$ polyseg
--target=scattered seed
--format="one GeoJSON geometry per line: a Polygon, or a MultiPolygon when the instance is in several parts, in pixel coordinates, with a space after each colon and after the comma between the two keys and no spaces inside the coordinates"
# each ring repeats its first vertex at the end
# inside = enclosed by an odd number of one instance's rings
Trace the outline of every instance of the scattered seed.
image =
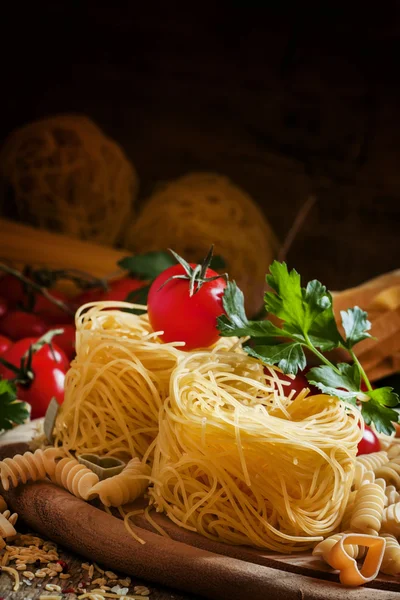
{"type": "Polygon", "coordinates": [[[45,587],[46,590],[52,592],[61,592],[61,588],[59,585],[53,584],[47,584],[45,587]]]}
{"type": "Polygon", "coordinates": [[[114,573],[110,571],[105,571],[105,574],[108,579],[114,580],[118,579],[117,575],[114,573]]]}
{"type": "Polygon", "coordinates": [[[147,596],[150,594],[150,590],[145,586],[135,586],[134,589],[134,593],[141,596],[147,596]]]}
{"type": "Polygon", "coordinates": [[[33,572],[27,570],[23,572],[23,576],[29,580],[33,580],[35,576],[33,572]]]}
{"type": "Polygon", "coordinates": [[[18,563],[16,567],[17,571],[25,571],[26,569],[26,564],[24,563],[18,563]]]}
{"type": "Polygon", "coordinates": [[[35,572],[35,577],[42,578],[46,577],[47,573],[44,570],[40,569],[35,572]]]}
{"type": "Polygon", "coordinates": [[[64,573],[60,573],[59,578],[65,580],[65,579],[69,579],[71,576],[70,574],[64,573]]]}

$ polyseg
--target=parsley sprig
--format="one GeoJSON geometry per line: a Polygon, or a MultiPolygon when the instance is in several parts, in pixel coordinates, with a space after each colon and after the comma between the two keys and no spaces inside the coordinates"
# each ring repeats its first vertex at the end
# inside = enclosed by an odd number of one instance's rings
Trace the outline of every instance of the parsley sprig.
{"type": "Polygon", "coordinates": [[[15,424],[23,424],[29,416],[29,411],[26,403],[22,402],[17,399],[15,384],[7,380],[0,380],[0,431],[12,429],[15,424]]]}
{"type": "Polygon", "coordinates": [[[399,404],[399,397],[390,386],[374,390],[354,351],[354,346],[370,336],[371,323],[367,320],[367,313],[356,306],[340,313],[345,336],[340,333],[334,316],[332,296],[318,280],[310,281],[305,288],[301,286],[300,276],[294,269],[289,271],[286,264],[275,261],[271,266],[267,281],[272,291],[265,293],[265,306],[267,313],[280,319],[282,326],[276,326],[270,321],[248,321],[245,311],[243,294],[235,282],[228,282],[223,298],[223,304],[226,314],[218,317],[218,328],[222,336],[248,336],[253,343],[245,347],[246,351],[266,364],[276,365],[285,373],[294,375],[306,367],[306,349],[314,354],[321,364],[309,370],[307,377],[308,381],[325,393],[336,396],[354,405],[361,405],[362,414],[367,425],[373,423],[378,432],[390,434],[394,431],[394,423],[398,422],[399,414],[392,408],[399,404]],[[332,363],[323,353],[340,347],[348,352],[353,363],[332,363]],[[366,384],[367,392],[361,391],[361,380],[366,384]]]}

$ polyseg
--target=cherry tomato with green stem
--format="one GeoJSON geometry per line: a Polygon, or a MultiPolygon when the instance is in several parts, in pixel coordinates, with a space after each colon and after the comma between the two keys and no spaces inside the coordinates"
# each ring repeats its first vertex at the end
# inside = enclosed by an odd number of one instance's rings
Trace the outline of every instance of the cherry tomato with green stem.
{"type": "Polygon", "coordinates": [[[168,268],[164,271],[153,281],[148,294],[148,314],[150,322],[154,331],[163,332],[160,336],[164,342],[185,342],[184,350],[190,350],[209,347],[218,340],[217,317],[225,313],[222,300],[226,284],[225,278],[208,267],[210,254],[202,265],[188,264],[174,253],[179,263],[168,268]]]}
{"type": "Polygon", "coordinates": [[[31,419],[39,418],[45,415],[48,405],[53,397],[61,404],[64,398],[64,387],[65,375],[68,368],[69,362],[63,351],[54,343],[44,344],[36,350],[32,350],[30,365],[28,358],[30,348],[34,348],[38,342],[38,338],[27,338],[17,342],[0,357],[0,374],[2,378],[16,381],[18,399],[25,401],[31,405],[31,419]],[[1,362],[3,360],[7,361],[8,365],[1,362]],[[14,369],[9,367],[13,365],[14,369]]]}

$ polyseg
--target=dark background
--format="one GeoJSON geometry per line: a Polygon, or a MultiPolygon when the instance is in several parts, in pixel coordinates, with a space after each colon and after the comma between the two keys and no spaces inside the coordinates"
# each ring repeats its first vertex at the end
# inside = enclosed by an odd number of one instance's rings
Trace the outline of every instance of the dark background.
{"type": "Polygon", "coordinates": [[[70,2],[16,4],[1,19],[2,90],[3,104],[0,119],[0,139],[25,122],[50,114],[77,112],[87,114],[121,144],[139,172],[142,199],[157,181],[175,177],[192,170],[211,170],[226,174],[250,193],[261,206],[282,240],[297,212],[311,192],[319,198],[287,258],[306,277],[318,277],[334,289],[347,287],[399,266],[398,230],[400,221],[400,107],[399,80],[400,2],[332,4],[322,3],[221,3],[209,9],[204,3],[193,7],[170,3],[141,6],[135,2],[70,2]]]}

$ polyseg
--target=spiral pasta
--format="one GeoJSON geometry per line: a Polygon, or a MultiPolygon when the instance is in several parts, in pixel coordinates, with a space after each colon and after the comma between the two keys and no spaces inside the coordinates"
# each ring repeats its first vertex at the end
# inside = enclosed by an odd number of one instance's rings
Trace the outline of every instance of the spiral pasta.
{"type": "Polygon", "coordinates": [[[400,572],[400,546],[395,536],[391,534],[384,534],[380,535],[386,540],[386,545],[384,554],[380,569],[384,573],[388,575],[398,575],[400,572]]]}
{"type": "Polygon", "coordinates": [[[76,459],[69,457],[63,457],[57,464],[54,472],[51,477],[51,480],[57,485],[67,490],[78,498],[85,500],[88,499],[91,489],[99,480],[98,476],[92,471],[80,463],[76,459]]]}
{"type": "Polygon", "coordinates": [[[122,472],[114,476],[99,482],[92,487],[90,491],[89,497],[98,496],[101,502],[106,506],[120,507],[142,496],[148,486],[151,473],[151,468],[136,457],[131,459],[122,472]]]}
{"type": "Polygon", "coordinates": [[[382,517],[382,532],[392,534],[396,537],[400,537],[400,503],[396,503],[391,505],[384,509],[382,517]]]}
{"type": "Polygon", "coordinates": [[[49,448],[44,450],[38,449],[33,453],[27,452],[22,455],[16,455],[12,458],[6,458],[0,462],[0,477],[3,488],[7,491],[10,487],[15,487],[28,481],[36,481],[50,477],[54,474],[57,459],[64,455],[63,450],[56,448],[49,448]]]}
{"type": "Polygon", "coordinates": [[[371,470],[375,472],[377,468],[378,468],[389,462],[388,454],[384,451],[380,451],[372,453],[368,454],[365,454],[357,457],[357,463],[364,465],[369,472],[371,470]]]}
{"type": "Polygon", "coordinates": [[[18,518],[17,513],[13,514],[8,510],[7,510],[0,514],[0,538],[7,538],[16,535],[16,531],[14,527],[18,518]]]}
{"type": "Polygon", "coordinates": [[[385,501],[385,483],[382,479],[374,482],[364,482],[358,491],[355,499],[353,512],[350,521],[350,529],[353,531],[373,535],[378,535],[381,527],[385,501]]]}
{"type": "Polygon", "coordinates": [[[392,443],[392,444],[388,449],[387,451],[389,459],[390,460],[400,457],[400,443],[398,442],[396,443],[392,443]]]}
{"type": "Polygon", "coordinates": [[[400,487],[400,465],[393,461],[391,461],[376,469],[375,473],[377,477],[381,478],[385,480],[387,484],[393,484],[398,490],[400,487]]]}
{"type": "Polygon", "coordinates": [[[157,510],[166,512],[170,519],[182,527],[196,531],[212,539],[237,544],[248,544],[282,552],[298,551],[309,547],[334,531],[341,522],[352,482],[356,449],[360,433],[358,426],[359,411],[345,407],[339,400],[322,394],[310,397],[300,393],[293,401],[279,394],[265,377],[262,365],[250,357],[228,352],[212,354],[198,351],[181,360],[172,373],[169,398],[164,405],[154,457],[153,474],[156,483],[148,491],[157,510]]]}
{"type": "Polygon", "coordinates": [[[385,494],[387,499],[387,505],[390,506],[390,505],[398,503],[400,500],[400,495],[395,486],[391,485],[387,486],[386,486],[385,490],[385,494]]]}

